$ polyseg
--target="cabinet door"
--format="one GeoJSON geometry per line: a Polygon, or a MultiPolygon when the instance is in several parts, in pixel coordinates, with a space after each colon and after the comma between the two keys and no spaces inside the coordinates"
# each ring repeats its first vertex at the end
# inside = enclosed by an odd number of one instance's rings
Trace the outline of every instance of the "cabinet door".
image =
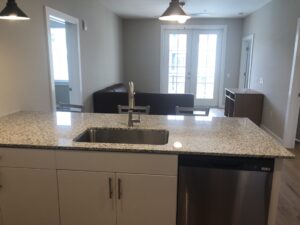
{"type": "Polygon", "coordinates": [[[170,225],[176,225],[176,209],[177,187],[177,178],[173,176],[139,175],[133,174],[117,174],[116,183],[117,181],[117,217],[118,225],[170,225]]]}
{"type": "Polygon", "coordinates": [[[74,171],[60,170],[58,173],[59,193],[61,225],[116,225],[116,219],[115,194],[115,174],[113,173],[92,172],[82,171],[74,171]]]}
{"type": "Polygon", "coordinates": [[[2,220],[0,224],[7,225],[59,225],[59,211],[58,202],[57,183],[56,170],[35,169],[15,168],[0,168],[0,182],[2,187],[0,189],[0,203],[1,213],[0,217],[2,220]]]}

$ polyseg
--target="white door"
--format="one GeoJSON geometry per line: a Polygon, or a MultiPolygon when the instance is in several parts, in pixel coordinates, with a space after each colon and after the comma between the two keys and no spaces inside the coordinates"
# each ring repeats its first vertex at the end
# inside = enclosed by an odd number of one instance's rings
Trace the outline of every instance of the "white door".
{"type": "Polygon", "coordinates": [[[79,35],[79,20],[70,16],[46,7],[46,13],[48,37],[50,71],[52,95],[52,101],[54,111],[59,103],[79,105],[82,105],[82,95],[81,72],[80,54],[79,35]]]}
{"type": "Polygon", "coordinates": [[[92,172],[82,171],[70,171],[60,170],[58,173],[59,199],[60,205],[61,225],[84,225],[82,224],[91,225],[116,225],[115,187],[115,174],[113,173],[92,172]]]}
{"type": "Polygon", "coordinates": [[[176,202],[177,196],[177,178],[174,176],[146,175],[142,174],[117,174],[117,188],[118,192],[117,201],[117,217],[118,225],[170,225],[176,225],[176,210],[177,206],[176,202]]]}
{"type": "Polygon", "coordinates": [[[162,77],[163,81],[163,92],[174,94],[182,94],[190,92],[190,65],[189,65],[191,53],[190,51],[191,39],[190,31],[186,30],[165,30],[164,40],[165,46],[164,51],[163,64],[163,68],[162,68],[164,76],[162,77]]]}
{"type": "Polygon", "coordinates": [[[164,31],[163,47],[164,45],[163,55],[161,87],[162,92],[181,94],[188,93],[194,94],[196,106],[218,106],[220,79],[222,41],[223,35],[222,30],[189,29],[172,30],[168,29],[164,31]]]}
{"type": "Polygon", "coordinates": [[[254,35],[251,35],[247,37],[244,37],[242,43],[241,56],[240,69],[239,84],[239,88],[250,88],[251,69],[252,67],[252,59],[253,49],[254,35]]]}
{"type": "Polygon", "coordinates": [[[59,225],[59,210],[58,201],[57,183],[56,170],[37,169],[14,168],[0,168],[0,204],[2,221],[1,222],[6,225],[59,225]]]}
{"type": "Polygon", "coordinates": [[[217,30],[202,30],[200,31],[194,31],[193,34],[192,53],[193,53],[191,62],[192,78],[192,87],[191,91],[195,96],[195,105],[206,106],[218,106],[219,88],[220,80],[221,56],[222,32],[217,30]]]}

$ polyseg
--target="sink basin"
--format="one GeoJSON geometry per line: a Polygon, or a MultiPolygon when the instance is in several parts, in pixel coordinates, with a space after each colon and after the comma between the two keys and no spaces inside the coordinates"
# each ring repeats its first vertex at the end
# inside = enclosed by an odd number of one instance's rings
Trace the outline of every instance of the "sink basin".
{"type": "Polygon", "coordinates": [[[89,128],[73,140],[76,142],[102,143],[112,143],[135,144],[139,144],[160,145],[164,145],[168,143],[169,131],[165,130],[137,129],[110,128],[109,128],[89,128]]]}

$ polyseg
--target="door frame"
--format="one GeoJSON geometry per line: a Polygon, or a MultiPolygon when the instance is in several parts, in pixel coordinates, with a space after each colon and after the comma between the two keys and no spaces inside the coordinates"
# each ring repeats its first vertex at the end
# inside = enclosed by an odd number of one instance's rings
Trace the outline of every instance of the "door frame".
{"type": "Polygon", "coordinates": [[[283,143],[284,147],[293,149],[295,147],[296,135],[297,131],[299,114],[300,104],[300,100],[299,96],[300,90],[300,18],[298,18],[297,23],[297,28],[295,42],[293,61],[291,73],[289,90],[288,95],[287,112],[286,110],[285,121],[283,143]]]}
{"type": "Polygon", "coordinates": [[[192,89],[195,94],[197,91],[197,82],[198,64],[199,54],[198,56],[199,50],[199,35],[202,34],[217,34],[217,39],[216,60],[215,73],[214,92],[214,96],[216,96],[212,99],[197,99],[197,97],[195,97],[195,106],[200,106],[204,105],[210,107],[219,106],[219,93],[222,87],[220,85],[221,68],[222,52],[222,47],[223,31],[219,29],[215,30],[211,29],[207,30],[202,29],[204,30],[198,30],[194,31],[195,37],[197,38],[194,38],[193,43],[198,47],[194,48],[198,50],[193,52],[194,54],[192,58],[194,61],[192,69],[194,75],[195,73],[192,89]]]}
{"type": "Polygon", "coordinates": [[[243,87],[242,87],[240,81],[241,83],[241,77],[242,77],[244,72],[243,69],[242,62],[244,51],[243,52],[243,47],[245,43],[246,42],[250,41],[251,45],[250,53],[249,58],[249,62],[248,75],[247,88],[250,88],[251,86],[251,80],[252,66],[253,58],[254,42],[255,34],[250,34],[250,35],[243,37],[242,42],[241,55],[240,62],[240,66],[239,83],[239,87],[241,88],[245,88],[243,87]]]}
{"type": "Polygon", "coordinates": [[[225,96],[224,82],[225,76],[226,51],[227,45],[227,25],[161,25],[161,29],[160,62],[160,90],[161,94],[166,92],[165,88],[167,84],[163,76],[164,72],[163,68],[165,55],[164,54],[165,44],[166,46],[164,35],[164,31],[169,30],[190,30],[194,29],[213,30],[221,30],[223,34],[222,37],[221,56],[220,75],[219,80],[220,78],[219,86],[218,95],[218,107],[223,108],[224,108],[223,100],[225,96]]]}
{"type": "Polygon", "coordinates": [[[50,24],[49,19],[50,15],[55,16],[59,18],[61,18],[70,23],[76,25],[77,29],[77,36],[78,58],[78,63],[79,87],[80,98],[79,101],[81,106],[83,102],[82,97],[82,80],[81,61],[80,40],[80,23],[79,19],[76,18],[59,11],[54,9],[47,6],[45,6],[45,15],[46,31],[48,46],[48,56],[50,84],[51,107],[51,111],[56,112],[56,103],[55,84],[53,67],[52,52],[52,48],[50,30],[50,24]]]}
{"type": "MultiPolygon", "coordinates": [[[[190,49],[192,42],[191,34],[191,30],[175,29],[169,29],[165,30],[165,37],[163,34],[163,43],[165,43],[164,46],[168,45],[169,43],[169,41],[167,37],[171,32],[174,34],[187,34],[187,43],[186,47],[187,51],[186,58],[186,62],[187,62],[191,59],[191,55],[188,49],[190,49]]],[[[187,82],[189,76],[191,76],[186,73],[185,82],[185,90],[187,90],[191,84],[189,83],[191,83],[190,78],[187,82]]],[[[165,65],[169,63],[168,60],[169,57],[162,57],[162,64],[160,65],[165,65]]],[[[168,77],[160,77],[161,83],[168,84],[168,77]]],[[[168,73],[168,69],[163,67],[161,68],[160,69],[162,74],[168,73]]],[[[160,91],[163,92],[168,93],[168,89],[167,84],[166,86],[162,86],[160,87],[164,89],[160,91]]],[[[165,56],[166,52],[164,48],[162,51],[164,56],[165,56]]],[[[189,65],[186,64],[186,71],[189,66],[189,65]]]]}

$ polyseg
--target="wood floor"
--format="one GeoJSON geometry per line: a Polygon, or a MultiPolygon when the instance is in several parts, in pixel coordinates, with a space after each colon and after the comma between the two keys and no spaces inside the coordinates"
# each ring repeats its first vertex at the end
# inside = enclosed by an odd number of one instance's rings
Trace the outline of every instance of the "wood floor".
{"type": "Polygon", "coordinates": [[[279,200],[279,205],[278,212],[277,221],[276,225],[300,225],[300,144],[297,144],[296,148],[292,152],[296,155],[296,159],[292,160],[285,160],[282,175],[282,181],[279,200]]]}

